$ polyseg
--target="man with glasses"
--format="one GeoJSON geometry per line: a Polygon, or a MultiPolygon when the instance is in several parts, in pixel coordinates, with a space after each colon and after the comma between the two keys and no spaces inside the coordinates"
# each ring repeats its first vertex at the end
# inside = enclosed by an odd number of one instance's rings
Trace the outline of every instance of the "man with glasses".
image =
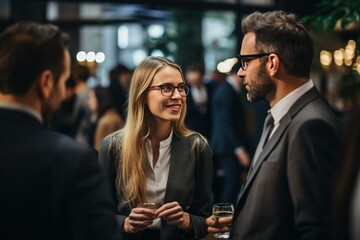
{"type": "Polygon", "coordinates": [[[263,100],[268,101],[271,107],[264,125],[263,133],[253,159],[246,183],[239,197],[233,218],[222,218],[216,225],[212,216],[207,219],[208,228],[209,232],[222,232],[228,230],[231,222],[231,230],[230,239],[239,239],[243,240],[252,239],[329,239],[331,208],[331,201],[339,142],[338,121],[329,106],[321,97],[309,76],[313,53],[313,47],[311,39],[307,30],[303,24],[299,22],[294,14],[287,14],[281,11],[263,13],[255,12],[244,19],[242,23],[242,29],[244,33],[239,59],[242,65],[237,74],[243,81],[248,92],[247,99],[252,102],[263,100]]]}

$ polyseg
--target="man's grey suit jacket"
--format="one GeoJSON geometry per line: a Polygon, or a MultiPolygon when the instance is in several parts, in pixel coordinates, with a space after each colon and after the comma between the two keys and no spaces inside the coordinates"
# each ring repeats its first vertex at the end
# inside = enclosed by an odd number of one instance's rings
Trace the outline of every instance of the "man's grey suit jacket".
{"type": "Polygon", "coordinates": [[[265,146],[248,177],[247,181],[241,193],[235,210],[230,239],[235,240],[273,240],[312,239],[320,240],[329,238],[329,230],[331,218],[331,200],[339,146],[338,122],[331,109],[314,87],[299,98],[280,122],[279,126],[265,146]]]}

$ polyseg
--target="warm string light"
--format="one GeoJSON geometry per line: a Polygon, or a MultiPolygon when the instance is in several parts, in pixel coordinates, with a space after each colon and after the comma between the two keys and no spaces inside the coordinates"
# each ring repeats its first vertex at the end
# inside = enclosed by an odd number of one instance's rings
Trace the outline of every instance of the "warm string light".
{"type": "Polygon", "coordinates": [[[320,63],[325,66],[329,66],[331,64],[332,60],[332,55],[329,51],[323,50],[320,53],[320,63]]]}
{"type": "Polygon", "coordinates": [[[360,73],[360,56],[358,56],[356,60],[356,61],[353,66],[353,70],[358,72],[359,75],[360,73]]]}
{"type": "Polygon", "coordinates": [[[349,40],[345,48],[341,48],[337,50],[336,49],[332,55],[330,51],[324,50],[320,51],[320,62],[322,66],[326,68],[327,67],[331,65],[332,61],[333,61],[335,65],[340,67],[344,65],[348,67],[352,67],[352,68],[360,73],[360,56],[355,59],[356,55],[356,42],[353,40],[349,40]]]}
{"type": "Polygon", "coordinates": [[[76,54],[76,58],[78,62],[86,62],[84,61],[91,63],[95,61],[97,63],[101,63],[105,61],[105,54],[102,52],[94,53],[96,52],[90,51],[86,53],[85,51],[80,51],[76,54]]]}

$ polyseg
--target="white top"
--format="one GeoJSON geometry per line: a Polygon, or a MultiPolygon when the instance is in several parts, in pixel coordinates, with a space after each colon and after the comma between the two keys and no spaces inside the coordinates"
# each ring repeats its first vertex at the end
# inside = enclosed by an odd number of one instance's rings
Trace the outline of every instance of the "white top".
{"type": "Polygon", "coordinates": [[[32,108],[28,107],[28,106],[16,103],[3,101],[0,101],[0,108],[14,110],[27,113],[28,114],[34,117],[42,123],[43,121],[41,116],[39,112],[36,111],[32,108]]]}
{"type": "Polygon", "coordinates": [[[281,119],[287,114],[289,110],[292,106],[298,99],[312,88],[313,88],[314,84],[312,80],[309,80],[309,81],[291,92],[274,105],[269,111],[271,112],[272,116],[274,119],[274,127],[270,135],[269,134],[269,139],[270,139],[278,127],[279,127],[281,119]]]}
{"type": "MultiPolygon", "coordinates": [[[[166,188],[168,177],[170,164],[171,150],[171,143],[173,134],[172,130],[168,138],[160,142],[159,153],[159,157],[154,167],[153,165],[153,154],[150,140],[146,140],[146,145],[148,157],[147,180],[147,185],[146,194],[148,202],[163,202],[165,195],[166,188]]],[[[154,223],[149,226],[149,228],[154,228],[159,229],[161,221],[159,217],[152,222],[154,223]]]]}

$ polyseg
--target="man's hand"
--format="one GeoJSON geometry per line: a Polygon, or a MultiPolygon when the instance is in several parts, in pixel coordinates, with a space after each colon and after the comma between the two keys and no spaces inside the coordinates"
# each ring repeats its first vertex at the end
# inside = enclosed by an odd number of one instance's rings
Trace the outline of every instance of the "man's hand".
{"type": "Polygon", "coordinates": [[[217,220],[216,221],[213,215],[206,219],[206,223],[208,226],[208,232],[211,233],[220,233],[229,232],[231,228],[232,217],[224,217],[220,218],[217,220]]]}
{"type": "Polygon", "coordinates": [[[242,167],[248,167],[250,165],[251,159],[249,155],[246,150],[242,147],[240,147],[235,150],[235,155],[236,155],[239,162],[242,167]]]}

